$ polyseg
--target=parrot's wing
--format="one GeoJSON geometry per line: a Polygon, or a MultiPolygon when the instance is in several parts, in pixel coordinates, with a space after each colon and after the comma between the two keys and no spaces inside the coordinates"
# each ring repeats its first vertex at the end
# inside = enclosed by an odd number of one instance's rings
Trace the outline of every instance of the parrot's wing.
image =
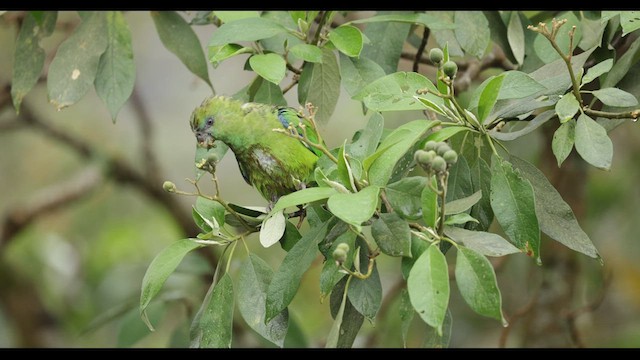
{"type": "Polygon", "coordinates": [[[252,185],[249,178],[249,173],[245,167],[244,169],[243,162],[238,161],[239,169],[244,179],[247,183],[247,184],[252,185]]]}
{"type": "MultiPolygon", "coordinates": [[[[288,107],[278,107],[277,112],[278,120],[280,121],[284,128],[288,128],[290,124],[291,125],[296,128],[299,134],[303,135],[303,132],[299,125],[301,123],[305,125],[305,128],[307,137],[311,142],[318,143],[318,134],[314,129],[311,123],[308,119],[300,117],[295,109],[288,107]]],[[[323,153],[319,149],[313,148],[306,144],[307,143],[302,142],[307,148],[315,154],[320,157],[323,153]]]]}

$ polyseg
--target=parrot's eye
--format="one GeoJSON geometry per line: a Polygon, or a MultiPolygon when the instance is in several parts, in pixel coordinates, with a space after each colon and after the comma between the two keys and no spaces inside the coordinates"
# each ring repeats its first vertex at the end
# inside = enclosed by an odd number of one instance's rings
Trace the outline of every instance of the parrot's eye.
{"type": "Polygon", "coordinates": [[[209,126],[213,125],[214,120],[213,117],[209,117],[206,122],[207,125],[209,126]]]}

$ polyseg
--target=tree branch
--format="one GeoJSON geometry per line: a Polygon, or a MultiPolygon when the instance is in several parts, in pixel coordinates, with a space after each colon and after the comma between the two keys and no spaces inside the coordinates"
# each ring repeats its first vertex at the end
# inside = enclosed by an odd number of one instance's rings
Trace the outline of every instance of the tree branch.
{"type": "Polygon", "coordinates": [[[430,32],[429,28],[428,27],[424,27],[422,39],[415,56],[412,68],[414,72],[419,72],[419,65],[422,59],[422,55],[425,49],[428,39],[430,32]]]}
{"type": "Polygon", "coordinates": [[[140,92],[138,87],[134,87],[131,97],[132,104],[140,127],[142,142],[142,147],[141,151],[144,158],[145,172],[148,179],[154,182],[160,182],[160,169],[153,148],[153,129],[151,119],[151,117],[148,112],[141,97],[140,92]]]}
{"type": "Polygon", "coordinates": [[[74,202],[82,198],[90,193],[99,185],[103,182],[103,176],[97,166],[92,166],[80,172],[70,179],[66,181],[45,188],[32,195],[30,199],[20,205],[15,206],[9,209],[4,217],[4,221],[0,225],[0,250],[17,234],[39,217],[49,213],[74,202]]]}

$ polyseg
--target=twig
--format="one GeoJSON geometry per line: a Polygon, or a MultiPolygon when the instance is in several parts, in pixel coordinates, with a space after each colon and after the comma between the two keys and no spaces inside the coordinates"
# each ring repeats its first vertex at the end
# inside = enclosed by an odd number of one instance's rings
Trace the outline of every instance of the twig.
{"type": "Polygon", "coordinates": [[[571,338],[575,345],[580,348],[584,348],[585,344],[582,340],[580,333],[576,325],[576,319],[581,315],[587,313],[594,312],[603,302],[608,289],[611,283],[612,275],[610,271],[605,273],[602,287],[595,299],[581,307],[568,312],[563,315],[567,322],[571,338]]]}
{"type": "Polygon", "coordinates": [[[419,65],[421,61],[423,52],[424,52],[428,39],[430,32],[429,28],[428,27],[424,27],[422,39],[420,44],[415,55],[413,66],[412,68],[414,72],[419,72],[419,65]]]}
{"type": "Polygon", "coordinates": [[[131,97],[133,108],[136,114],[136,118],[140,127],[142,144],[141,144],[146,176],[154,182],[160,182],[160,171],[156,156],[153,150],[153,128],[150,116],[144,104],[138,87],[134,87],[131,97]]]}
{"type": "Polygon", "coordinates": [[[4,217],[4,221],[0,225],[0,249],[7,245],[9,240],[39,217],[51,213],[57,209],[70,204],[82,198],[93,190],[103,182],[103,176],[98,167],[94,166],[86,169],[80,172],[68,180],[45,188],[32,195],[31,198],[22,204],[9,208],[4,217]]]}

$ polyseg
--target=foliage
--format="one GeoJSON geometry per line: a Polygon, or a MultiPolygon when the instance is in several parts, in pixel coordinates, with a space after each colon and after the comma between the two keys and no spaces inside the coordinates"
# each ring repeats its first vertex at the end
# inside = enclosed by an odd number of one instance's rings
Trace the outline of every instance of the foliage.
{"type": "MultiPolygon", "coordinates": [[[[286,12],[199,12],[189,23],[176,12],[151,12],[160,40],[197,76],[210,85],[207,61],[214,66],[235,56],[249,56],[245,66],[256,74],[255,80],[234,96],[243,100],[283,104],[283,94],[296,86],[302,115],[315,127],[328,121],[344,121],[334,110],[342,87],[371,114],[367,126],[337,148],[327,150],[321,141],[309,144],[323,151],[314,173],[316,185],[281,197],[270,212],[229,204],[219,192],[215,168],[227,149],[197,150],[195,162],[200,174],[193,182],[196,192],[185,192],[165,184],[167,191],[197,197],[192,218],[202,231],[197,237],[179,240],[159,253],[148,269],[141,288],[140,313],[152,330],[146,309],[186,253],[202,247],[225,247],[212,284],[190,326],[192,347],[229,347],[232,343],[234,305],[248,326],[275,346],[284,346],[288,328],[292,325],[287,308],[299,290],[303,275],[320,254],[325,262],[319,279],[323,296],[330,295],[334,323],[326,339],[326,347],[351,347],[365,317],[373,322],[381,306],[383,295],[377,264],[378,256],[397,257],[407,288],[402,297],[402,321],[411,321],[415,314],[435,331],[433,343],[446,344],[451,328],[449,267],[453,267],[459,293],[473,311],[506,325],[501,294],[490,258],[522,253],[544,267],[541,233],[571,249],[595,259],[601,257],[571,209],[538,168],[508,152],[503,143],[514,140],[552,122],[556,127],[551,148],[560,167],[574,147],[585,162],[605,171],[612,166],[613,146],[607,132],[624,119],[638,119],[637,94],[616,87],[637,61],[638,40],[634,40],[632,56],[614,54],[606,47],[616,33],[637,37],[637,23],[624,12],[598,12],[595,20],[584,12],[564,12],[547,24],[530,25],[531,19],[521,12],[406,12],[377,15],[333,26],[337,11],[294,11],[286,12]],[[468,104],[462,104],[456,92],[463,68],[456,63],[485,56],[493,47],[500,47],[513,67],[489,77],[471,91],[468,104]],[[404,43],[419,49],[414,62],[420,63],[425,46],[411,40],[418,29],[428,29],[441,49],[428,63],[436,73],[433,80],[416,71],[397,71],[404,43]],[[276,271],[251,250],[257,243],[259,232],[259,243],[268,248],[278,242],[287,253],[276,271]],[[420,110],[425,115],[394,128],[385,128],[383,113],[420,110]],[[191,27],[203,24],[215,24],[205,55],[191,27]],[[213,175],[215,195],[208,195],[199,188],[204,171],[213,175]],[[235,272],[230,266],[239,245],[249,254],[235,272]],[[305,209],[308,227],[303,230],[300,209],[305,209]],[[456,263],[447,255],[453,248],[456,263]],[[393,38],[392,47],[381,44],[393,38]]],[[[132,90],[134,73],[129,29],[119,12],[82,13],[82,24],[63,42],[50,65],[47,82],[50,101],[59,109],[75,104],[93,85],[114,118],[132,90]]],[[[16,111],[42,69],[43,53],[36,42],[50,34],[56,13],[28,14],[21,28],[15,53],[12,95],[16,111]]],[[[283,132],[285,136],[307,136],[283,132]]]]}

